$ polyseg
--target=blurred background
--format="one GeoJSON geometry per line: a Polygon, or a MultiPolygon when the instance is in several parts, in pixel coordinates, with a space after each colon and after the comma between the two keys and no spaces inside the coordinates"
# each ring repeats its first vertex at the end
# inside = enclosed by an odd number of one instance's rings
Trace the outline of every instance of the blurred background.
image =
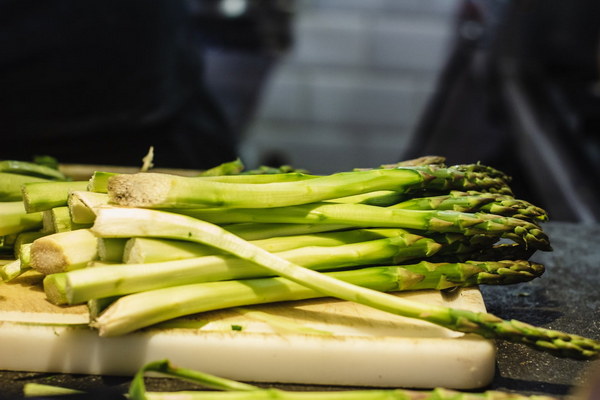
{"type": "Polygon", "coordinates": [[[150,146],[155,146],[155,160],[158,167],[204,169],[240,156],[248,168],[287,164],[319,174],[380,165],[423,155],[443,155],[450,164],[482,162],[511,174],[516,195],[546,208],[554,220],[594,223],[600,219],[600,79],[600,3],[596,0],[366,0],[180,0],[74,1],[0,0],[0,131],[4,140],[0,158],[28,159],[41,153],[52,155],[65,163],[137,165],[150,146]]]}

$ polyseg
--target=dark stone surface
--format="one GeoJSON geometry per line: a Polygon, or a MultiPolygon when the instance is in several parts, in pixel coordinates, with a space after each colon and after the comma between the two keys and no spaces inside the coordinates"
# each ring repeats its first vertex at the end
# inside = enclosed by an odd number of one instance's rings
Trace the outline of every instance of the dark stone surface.
{"type": "MultiPolygon", "coordinates": [[[[543,225],[550,238],[555,251],[544,253],[538,252],[531,259],[546,265],[546,272],[541,278],[525,284],[499,287],[481,287],[489,312],[506,319],[516,319],[539,326],[560,330],[600,340],[600,225],[584,225],[554,222],[543,225]]],[[[562,359],[512,343],[498,342],[497,369],[495,379],[488,389],[502,390],[530,394],[544,394],[562,398],[570,394],[574,389],[586,384],[585,374],[593,367],[599,368],[598,361],[581,361],[562,359]]],[[[130,378],[40,373],[0,371],[0,400],[20,398],[23,383],[36,382],[88,390],[112,390],[112,393],[102,393],[98,398],[106,399],[119,398],[114,392],[125,392],[130,378]]],[[[176,390],[194,387],[190,384],[173,382],[165,379],[152,378],[148,380],[149,389],[176,390]]],[[[296,390],[315,390],[317,387],[292,385],[282,387],[296,390]]],[[[320,389],[336,389],[318,387],[320,389]]]]}

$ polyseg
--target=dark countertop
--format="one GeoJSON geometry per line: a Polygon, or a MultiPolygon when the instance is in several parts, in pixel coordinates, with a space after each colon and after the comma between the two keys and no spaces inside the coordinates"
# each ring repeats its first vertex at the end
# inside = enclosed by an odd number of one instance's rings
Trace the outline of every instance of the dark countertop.
{"type": "MultiPolygon", "coordinates": [[[[538,252],[531,259],[546,265],[546,272],[540,279],[524,284],[500,287],[481,287],[489,312],[506,319],[517,319],[535,325],[567,332],[600,340],[600,225],[582,225],[569,223],[551,222],[542,226],[551,238],[554,251],[546,253],[538,252]]],[[[585,384],[585,375],[589,369],[600,367],[599,362],[560,359],[516,344],[500,342],[498,346],[496,377],[488,389],[511,391],[527,394],[545,394],[561,398],[571,393],[574,388],[585,384]]],[[[65,386],[87,390],[104,390],[125,391],[130,378],[5,371],[0,371],[0,400],[20,398],[23,383],[34,382],[65,386]]],[[[188,384],[176,385],[166,379],[150,378],[147,385],[150,390],[176,390],[194,387],[188,384]]],[[[285,385],[280,387],[296,390],[315,390],[324,388],[285,385]]],[[[112,397],[105,393],[96,398],[108,399],[112,397]]]]}

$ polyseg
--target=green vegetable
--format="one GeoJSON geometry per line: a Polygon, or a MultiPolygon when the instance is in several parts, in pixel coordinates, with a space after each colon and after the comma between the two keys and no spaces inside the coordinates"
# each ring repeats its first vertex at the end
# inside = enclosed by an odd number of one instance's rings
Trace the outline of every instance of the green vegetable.
{"type": "Polygon", "coordinates": [[[0,172],[5,172],[47,179],[52,180],[67,180],[68,178],[61,172],[57,169],[48,166],[35,163],[15,160],[5,160],[0,162],[0,172]]]}
{"type": "Polygon", "coordinates": [[[18,201],[22,199],[22,187],[25,183],[38,182],[49,182],[48,179],[12,173],[0,172],[0,202],[18,201]]]}
{"type": "Polygon", "coordinates": [[[418,210],[373,206],[362,204],[336,204],[324,202],[293,206],[269,208],[221,208],[185,210],[181,209],[173,210],[202,220],[217,224],[258,222],[263,223],[331,224],[345,225],[349,227],[389,227],[421,230],[425,232],[455,232],[467,234],[486,234],[509,239],[536,249],[547,250],[551,249],[547,236],[536,224],[516,218],[484,213],[466,213],[457,211],[437,210],[418,210]]]}
{"type": "MultiPolygon", "coordinates": [[[[124,334],[170,319],[192,314],[224,308],[323,297],[322,293],[280,277],[249,279],[199,283],[147,291],[122,297],[105,310],[93,323],[102,336],[112,336],[124,334]]],[[[423,262],[416,264],[397,266],[383,266],[324,273],[324,275],[345,282],[379,291],[392,292],[431,289],[437,290],[486,284],[504,284],[527,281],[541,275],[544,269],[541,265],[522,261],[516,262],[501,262],[442,263],[438,264],[423,262]]]]}
{"type": "Polygon", "coordinates": [[[34,212],[48,210],[54,207],[66,206],[69,192],[79,190],[86,190],[88,184],[87,181],[72,181],[67,182],[38,182],[24,183],[22,191],[23,195],[23,202],[27,212],[34,212]]]}
{"type": "Polygon", "coordinates": [[[376,389],[325,391],[288,391],[272,388],[265,389],[193,370],[172,365],[168,360],[160,360],[145,364],[135,375],[128,390],[128,395],[131,400],[256,400],[391,400],[557,400],[546,396],[529,396],[497,391],[487,391],[479,393],[471,392],[462,392],[438,388],[428,391],[424,391],[397,389],[376,389]],[[147,372],[159,373],[169,377],[189,381],[214,390],[208,391],[146,392],[144,376],[147,372]]]}
{"type": "Polygon", "coordinates": [[[43,216],[41,212],[33,213],[26,213],[22,201],[12,201],[8,202],[0,202],[0,236],[4,236],[29,231],[41,229],[43,224],[43,216]]]}
{"type": "MultiPolygon", "coordinates": [[[[192,283],[268,276],[273,274],[251,261],[231,255],[210,255],[202,257],[156,263],[140,264],[110,265],[74,270],[64,273],[62,278],[58,281],[53,278],[43,283],[48,298],[56,303],[55,299],[67,299],[69,304],[81,303],[91,299],[125,294],[148,290],[192,283]]],[[[408,234],[387,238],[336,246],[313,246],[297,248],[275,253],[280,258],[317,270],[328,270],[349,266],[357,266],[381,263],[393,263],[428,256],[438,251],[442,246],[430,239],[408,234]]]]}

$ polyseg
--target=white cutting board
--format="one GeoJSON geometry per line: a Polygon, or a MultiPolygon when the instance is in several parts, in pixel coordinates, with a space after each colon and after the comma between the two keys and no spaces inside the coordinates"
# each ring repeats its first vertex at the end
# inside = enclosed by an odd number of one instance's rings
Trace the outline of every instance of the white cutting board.
{"type": "MultiPolygon", "coordinates": [[[[88,318],[86,307],[56,307],[46,301],[37,275],[31,274],[12,283],[0,283],[0,369],[10,370],[115,375],[132,375],[146,362],[166,358],[179,365],[242,381],[380,387],[476,389],[487,385],[493,379],[495,362],[495,344],[474,335],[464,335],[427,323],[396,316],[353,303],[331,299],[312,300],[243,308],[252,312],[248,314],[235,309],[201,314],[179,321],[177,325],[169,324],[117,338],[102,338],[85,326],[88,318]]],[[[433,291],[400,294],[414,300],[477,311],[486,311],[479,289],[473,288],[459,291],[450,297],[433,291]]]]}

